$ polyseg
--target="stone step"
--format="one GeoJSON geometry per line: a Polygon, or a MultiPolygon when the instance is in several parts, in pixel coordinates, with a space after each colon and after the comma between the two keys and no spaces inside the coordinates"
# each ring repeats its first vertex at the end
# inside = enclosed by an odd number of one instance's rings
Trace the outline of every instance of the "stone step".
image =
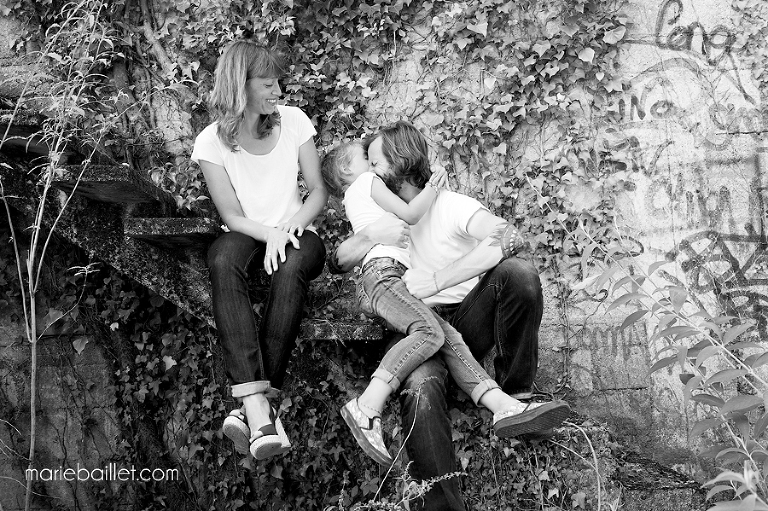
{"type": "Polygon", "coordinates": [[[124,225],[125,234],[129,237],[171,250],[182,248],[197,247],[203,247],[212,242],[221,230],[219,222],[211,218],[132,218],[125,218],[124,225]]]}
{"type": "Polygon", "coordinates": [[[100,202],[119,204],[131,204],[157,202],[175,205],[172,196],[155,185],[147,178],[127,164],[103,165],[88,164],[90,165],[64,165],[58,169],[53,185],[60,189],[70,192],[74,191],[79,195],[100,202]]]}
{"type": "Polygon", "coordinates": [[[700,484],[680,473],[645,457],[635,451],[625,450],[617,454],[617,469],[613,479],[620,484],[623,489],[624,494],[623,511],[675,511],[680,510],[693,511],[706,509],[703,492],[700,484]]]}
{"type": "MultiPolygon", "coordinates": [[[[0,109],[0,140],[2,140],[1,152],[13,157],[31,160],[33,164],[45,163],[51,151],[51,134],[46,134],[45,123],[48,117],[42,113],[44,106],[39,110],[19,109],[15,111],[10,109],[0,109]]],[[[89,160],[95,164],[116,164],[114,159],[106,153],[106,148],[76,139],[60,145],[57,149],[60,153],[59,158],[59,164],[74,164],[89,160]]]]}
{"type": "Polygon", "coordinates": [[[15,112],[11,110],[0,110],[0,134],[2,142],[0,149],[3,153],[14,156],[21,156],[29,158],[47,157],[49,153],[49,146],[42,138],[42,127],[45,117],[37,113],[25,110],[19,110],[15,112]]]}
{"type": "MultiPolygon", "coordinates": [[[[185,226],[195,225],[201,235],[211,236],[214,229],[218,230],[219,222],[209,218],[183,219],[125,218],[120,205],[103,202],[95,203],[76,198],[57,224],[58,235],[83,249],[94,259],[106,263],[160,295],[182,309],[213,325],[208,271],[200,261],[183,257],[185,249],[166,250],[131,237],[127,227],[137,231],[140,223],[149,228],[144,233],[151,236],[151,224],[155,221],[154,227],[176,223],[177,233],[185,226]]],[[[300,333],[302,338],[339,341],[367,341],[381,339],[383,335],[382,328],[372,322],[341,321],[310,318],[302,322],[300,333]]],[[[7,165],[0,165],[0,173],[6,193],[15,196],[9,203],[30,222],[35,214],[32,198],[35,194],[33,181],[27,178],[27,170],[20,162],[3,161],[7,165]]],[[[58,203],[51,200],[46,219],[47,226],[58,213],[58,203]]],[[[173,229],[168,226],[172,238],[173,229]]],[[[161,232],[156,230],[154,234],[159,236],[161,232]]]]}
{"type": "Polygon", "coordinates": [[[300,336],[305,339],[309,339],[343,341],[374,341],[382,339],[384,334],[383,327],[370,321],[362,322],[347,322],[331,320],[311,319],[307,319],[302,322],[300,336]]]}

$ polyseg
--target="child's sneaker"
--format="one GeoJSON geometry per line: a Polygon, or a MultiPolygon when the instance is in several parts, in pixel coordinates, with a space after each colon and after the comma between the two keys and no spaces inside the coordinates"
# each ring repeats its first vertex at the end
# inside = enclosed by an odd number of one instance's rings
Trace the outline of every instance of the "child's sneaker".
{"type": "Polygon", "coordinates": [[[559,426],[570,415],[570,406],[562,400],[542,403],[523,403],[509,410],[495,413],[493,419],[494,432],[499,438],[511,437],[543,431],[559,426]]]}
{"type": "Polygon", "coordinates": [[[383,441],[382,435],[381,416],[370,418],[363,413],[359,406],[357,397],[347,403],[341,410],[341,414],[354,436],[357,442],[366,454],[380,464],[386,466],[391,466],[393,461],[386,448],[383,441]]]}

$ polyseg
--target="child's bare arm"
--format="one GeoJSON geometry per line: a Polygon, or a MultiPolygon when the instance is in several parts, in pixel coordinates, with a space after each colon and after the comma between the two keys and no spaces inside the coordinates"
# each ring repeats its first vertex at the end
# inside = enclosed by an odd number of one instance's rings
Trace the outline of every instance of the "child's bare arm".
{"type": "Polygon", "coordinates": [[[404,201],[390,190],[389,190],[381,179],[374,179],[372,185],[371,195],[378,205],[385,210],[394,214],[409,224],[414,225],[420,220],[432,204],[437,194],[437,187],[436,183],[441,183],[445,181],[445,169],[440,169],[434,173],[425,187],[421,192],[408,203],[404,201]]]}

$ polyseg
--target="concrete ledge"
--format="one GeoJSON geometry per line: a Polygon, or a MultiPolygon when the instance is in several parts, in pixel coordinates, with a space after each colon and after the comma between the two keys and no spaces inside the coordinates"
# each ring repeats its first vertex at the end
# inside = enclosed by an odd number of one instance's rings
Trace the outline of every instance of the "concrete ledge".
{"type": "Polygon", "coordinates": [[[171,250],[179,248],[196,247],[202,247],[212,242],[221,230],[219,223],[215,219],[207,218],[126,218],[124,222],[125,234],[131,238],[147,242],[171,250]]]}
{"type": "Polygon", "coordinates": [[[682,474],[644,457],[635,452],[622,452],[617,458],[617,467],[614,479],[624,488],[624,501],[622,509],[626,511],[671,510],[696,510],[705,509],[704,497],[700,484],[687,478],[682,474]]]}
{"type": "Polygon", "coordinates": [[[302,322],[300,333],[301,338],[308,338],[320,340],[349,341],[368,341],[379,340],[383,338],[384,330],[381,325],[371,322],[359,322],[351,323],[339,321],[312,319],[307,319],[302,322]]]}
{"type": "Polygon", "coordinates": [[[2,142],[2,152],[13,156],[34,157],[47,157],[49,153],[49,146],[43,140],[41,134],[41,127],[45,118],[41,114],[26,110],[19,110],[14,114],[13,110],[0,110],[0,132],[5,136],[2,142]]]}
{"type": "Polygon", "coordinates": [[[75,190],[77,194],[100,202],[120,204],[132,204],[158,201],[162,203],[175,204],[171,195],[160,189],[130,166],[125,165],[66,165],[57,169],[58,174],[54,181],[54,186],[68,192],[75,190]]]}

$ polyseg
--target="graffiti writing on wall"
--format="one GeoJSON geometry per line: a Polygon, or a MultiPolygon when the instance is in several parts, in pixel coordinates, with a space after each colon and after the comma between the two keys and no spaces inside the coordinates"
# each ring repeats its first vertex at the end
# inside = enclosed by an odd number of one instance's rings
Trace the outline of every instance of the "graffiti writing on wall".
{"type": "Polygon", "coordinates": [[[632,147],[637,155],[636,168],[650,175],[654,174],[663,154],[686,150],[724,151],[732,147],[737,136],[748,136],[756,142],[767,131],[760,108],[757,90],[751,82],[749,70],[740,69],[734,31],[720,22],[709,25],[698,20],[691,21],[683,0],[664,0],[658,9],[652,40],[634,40],[629,50],[630,62],[652,62],[632,71],[627,80],[629,87],[617,98],[614,109],[618,122],[615,128],[606,130],[606,146],[610,151],[632,147]]]}
{"type": "Polygon", "coordinates": [[[658,47],[681,51],[692,51],[697,52],[703,56],[710,65],[717,65],[724,58],[729,58],[736,38],[729,28],[723,25],[717,25],[707,30],[698,20],[686,25],[680,23],[684,8],[682,0],[667,0],[661,6],[658,13],[654,33],[655,43],[658,47]]]}
{"type": "Polygon", "coordinates": [[[764,338],[768,321],[768,243],[767,238],[754,232],[745,235],[727,234],[710,230],[700,232],[686,238],[679,243],[675,250],[667,254],[667,258],[677,261],[684,274],[687,287],[691,293],[700,296],[712,292],[723,312],[743,318],[751,318],[757,321],[759,335],[764,338]]]}

